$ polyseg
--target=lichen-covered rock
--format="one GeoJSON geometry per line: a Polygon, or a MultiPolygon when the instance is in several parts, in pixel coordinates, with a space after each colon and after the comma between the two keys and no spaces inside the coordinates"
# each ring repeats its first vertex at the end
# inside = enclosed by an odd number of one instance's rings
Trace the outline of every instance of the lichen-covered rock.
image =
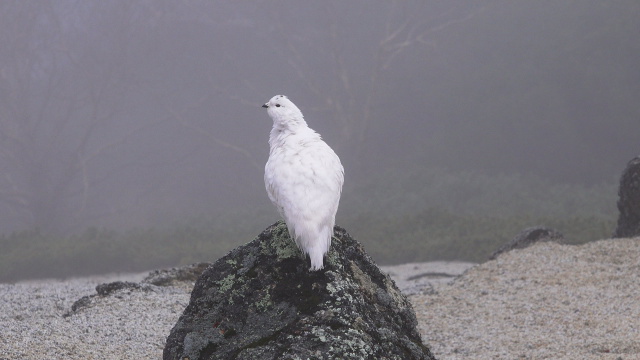
{"type": "Polygon", "coordinates": [[[427,346],[422,343],[417,327],[417,321],[410,303],[387,275],[383,274],[364,251],[360,244],[349,236],[344,229],[336,227],[331,249],[326,258],[324,270],[310,272],[308,263],[290,238],[285,223],[278,222],[265,230],[253,241],[232,251],[205,270],[196,283],[189,304],[169,335],[164,351],[164,360],[230,359],[434,359],[427,346]]]}
{"type": "Polygon", "coordinates": [[[619,186],[617,206],[619,210],[619,215],[616,229],[613,234],[615,238],[640,236],[640,156],[631,159],[628,164],[621,177],[619,186]]]}
{"type": "Polygon", "coordinates": [[[564,235],[555,229],[539,226],[526,228],[510,241],[504,245],[490,256],[490,260],[497,258],[501,254],[512,250],[525,248],[532,245],[537,242],[552,241],[560,243],[564,242],[564,235]]]}

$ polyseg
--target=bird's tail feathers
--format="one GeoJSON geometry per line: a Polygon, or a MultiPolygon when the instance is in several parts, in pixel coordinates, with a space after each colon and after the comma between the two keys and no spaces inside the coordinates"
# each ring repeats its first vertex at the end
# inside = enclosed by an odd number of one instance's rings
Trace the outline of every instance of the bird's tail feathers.
{"type": "Polygon", "coordinates": [[[295,233],[296,234],[295,241],[302,252],[309,255],[311,262],[311,266],[310,270],[314,271],[322,269],[324,266],[323,262],[324,256],[330,249],[333,226],[327,226],[320,227],[320,230],[307,228],[302,231],[296,230],[295,233]]]}

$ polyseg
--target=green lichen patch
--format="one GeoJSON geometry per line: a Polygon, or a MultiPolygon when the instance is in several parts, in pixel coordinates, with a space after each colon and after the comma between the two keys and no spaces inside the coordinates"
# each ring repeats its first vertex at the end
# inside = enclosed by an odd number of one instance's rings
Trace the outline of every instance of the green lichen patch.
{"type": "Polygon", "coordinates": [[[261,312],[265,312],[272,308],[273,304],[271,297],[271,295],[269,292],[265,292],[264,296],[259,297],[257,301],[253,304],[252,304],[256,309],[257,311],[261,312]]]}
{"type": "Polygon", "coordinates": [[[226,292],[230,290],[234,286],[236,277],[234,274],[230,274],[220,281],[217,282],[219,287],[218,286],[218,291],[222,292],[226,292]]]}

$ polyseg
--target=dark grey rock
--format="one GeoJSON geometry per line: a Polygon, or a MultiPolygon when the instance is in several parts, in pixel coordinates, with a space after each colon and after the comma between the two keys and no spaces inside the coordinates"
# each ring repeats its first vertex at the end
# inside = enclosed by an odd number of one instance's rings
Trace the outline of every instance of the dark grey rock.
{"type": "Polygon", "coordinates": [[[92,295],[87,295],[89,296],[84,296],[78,300],[74,302],[74,303],[71,308],[71,312],[64,313],[64,317],[67,317],[79,311],[79,310],[90,306],[92,302],[92,298],[96,295],[90,296],[92,295]]]}
{"type": "Polygon", "coordinates": [[[67,317],[71,316],[92,305],[95,297],[103,297],[110,296],[122,290],[135,291],[153,291],[154,286],[162,287],[169,286],[181,287],[185,289],[191,290],[193,284],[204,270],[212,264],[209,263],[197,263],[181,267],[168,269],[156,270],[151,272],[139,283],[124,281],[118,281],[100,284],[96,286],[96,294],[87,295],[74,302],[70,310],[62,316],[67,317]]]}
{"type": "Polygon", "coordinates": [[[619,210],[619,215],[616,229],[612,236],[616,238],[640,236],[640,155],[630,160],[621,177],[619,186],[617,206],[619,210]]]}
{"type": "Polygon", "coordinates": [[[278,222],[265,230],[253,241],[232,251],[204,271],[194,287],[189,304],[169,335],[164,351],[164,360],[228,359],[434,359],[428,347],[422,343],[417,327],[417,321],[410,303],[400,292],[388,275],[383,274],[364,251],[361,245],[349,236],[344,229],[336,227],[331,249],[325,259],[325,269],[310,273],[308,263],[290,238],[285,223],[278,222]]]}
{"type": "Polygon", "coordinates": [[[115,282],[100,284],[96,286],[96,291],[99,296],[106,296],[112,293],[120,290],[127,289],[131,290],[140,288],[139,284],[132,282],[115,281],[115,282]]]}
{"type": "Polygon", "coordinates": [[[212,263],[196,263],[176,268],[156,270],[149,273],[142,281],[142,283],[146,283],[158,286],[163,286],[182,285],[179,283],[190,283],[195,282],[202,273],[212,263]]]}
{"type": "Polygon", "coordinates": [[[124,290],[132,291],[137,290],[147,291],[150,290],[150,285],[146,284],[139,284],[134,282],[120,281],[113,282],[105,283],[96,286],[96,294],[84,296],[72,304],[70,311],[63,314],[63,317],[69,317],[92,305],[93,301],[96,296],[103,297],[109,296],[119,291],[124,290]]]}
{"type": "Polygon", "coordinates": [[[555,229],[539,226],[532,227],[527,228],[520,232],[517,236],[491,255],[490,260],[497,258],[501,254],[512,250],[525,248],[532,245],[537,242],[552,241],[560,243],[564,242],[564,235],[555,229]]]}
{"type": "Polygon", "coordinates": [[[97,296],[107,296],[118,290],[125,289],[125,288],[134,289],[141,288],[137,283],[117,281],[118,282],[114,282],[96,285],[96,294],[84,296],[73,303],[70,311],[66,312],[63,316],[65,318],[76,314],[82,310],[91,306],[93,302],[93,299],[97,296]]]}

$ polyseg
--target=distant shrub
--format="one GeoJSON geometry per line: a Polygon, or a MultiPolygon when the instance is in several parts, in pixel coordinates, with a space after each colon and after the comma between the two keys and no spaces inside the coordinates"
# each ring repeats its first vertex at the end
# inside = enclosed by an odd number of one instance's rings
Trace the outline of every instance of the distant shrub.
{"type": "MultiPolygon", "coordinates": [[[[462,260],[480,262],[526,227],[542,225],[560,230],[569,243],[577,244],[609,237],[615,225],[616,182],[597,186],[553,184],[538,178],[519,175],[491,175],[471,172],[453,173],[438,169],[418,169],[411,172],[396,173],[391,171],[379,175],[362,184],[349,185],[345,190],[337,218],[338,224],[346,228],[380,264],[441,260],[462,260]]],[[[277,213],[270,207],[231,211],[223,215],[195,218],[157,228],[120,231],[92,227],[81,233],[65,237],[43,234],[36,230],[19,232],[0,236],[0,282],[31,278],[80,276],[118,271],[127,272],[215,260],[234,248],[253,239],[261,230],[278,219],[277,213]]]]}
{"type": "Polygon", "coordinates": [[[450,260],[485,261],[490,254],[526,227],[541,225],[558,229],[564,234],[568,242],[577,244],[609,237],[614,226],[616,212],[615,205],[617,186],[615,178],[609,183],[595,186],[554,184],[537,177],[514,174],[487,174],[475,172],[452,173],[441,169],[416,168],[412,171],[399,173],[389,171],[372,178],[367,183],[355,185],[346,192],[337,218],[356,238],[361,240],[377,262],[385,264],[415,261],[450,260]]]}
{"type": "Polygon", "coordinates": [[[370,218],[349,230],[361,239],[366,249],[379,264],[390,264],[442,260],[460,260],[476,262],[486,261],[491,253],[518,234],[522,229],[535,225],[543,225],[560,230],[567,238],[567,243],[578,244],[609,237],[613,220],[584,217],[566,218],[561,219],[524,216],[504,217],[476,216],[460,216],[438,209],[430,209],[421,213],[401,218],[377,219],[370,218]]]}

